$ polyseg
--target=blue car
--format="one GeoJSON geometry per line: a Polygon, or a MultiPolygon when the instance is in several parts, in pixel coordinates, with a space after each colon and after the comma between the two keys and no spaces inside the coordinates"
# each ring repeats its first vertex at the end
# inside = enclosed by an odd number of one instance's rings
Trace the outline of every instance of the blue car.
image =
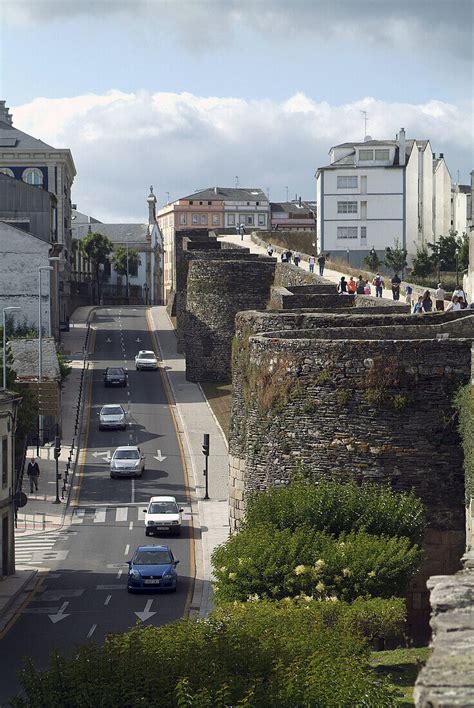
{"type": "Polygon", "coordinates": [[[180,560],[175,560],[170,548],[163,545],[145,545],[137,548],[133,556],[132,560],[128,561],[129,566],[127,588],[128,592],[159,590],[177,591],[177,577],[176,566],[180,560]]]}

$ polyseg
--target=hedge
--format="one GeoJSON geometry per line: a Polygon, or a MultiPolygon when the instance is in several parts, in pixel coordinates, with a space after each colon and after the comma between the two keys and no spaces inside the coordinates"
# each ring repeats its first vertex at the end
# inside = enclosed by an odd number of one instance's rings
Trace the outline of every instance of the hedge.
{"type": "Polygon", "coordinates": [[[460,389],[455,399],[455,406],[458,412],[459,420],[459,430],[462,440],[464,455],[465,485],[466,505],[469,505],[471,499],[474,498],[474,395],[472,385],[468,384],[460,389]]]}

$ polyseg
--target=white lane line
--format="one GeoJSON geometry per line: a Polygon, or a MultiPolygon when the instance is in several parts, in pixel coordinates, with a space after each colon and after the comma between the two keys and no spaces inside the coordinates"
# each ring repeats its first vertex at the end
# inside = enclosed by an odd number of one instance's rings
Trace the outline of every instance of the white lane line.
{"type": "Polygon", "coordinates": [[[132,521],[130,521],[129,525],[129,529],[130,531],[134,529],[133,528],[134,522],[132,521]]]}
{"type": "Polygon", "coordinates": [[[123,573],[123,569],[119,569],[117,573],[116,579],[120,579],[120,576],[121,577],[123,573]]]}
{"type": "Polygon", "coordinates": [[[131,503],[134,504],[135,502],[135,480],[133,477],[131,480],[131,503]]]}
{"type": "Polygon", "coordinates": [[[128,555],[130,550],[130,544],[127,544],[125,548],[125,550],[124,555],[128,555]]]}
{"type": "Polygon", "coordinates": [[[104,603],[105,607],[106,606],[108,605],[110,601],[112,596],[110,595],[108,595],[105,600],[104,603]]]}
{"type": "Polygon", "coordinates": [[[128,513],[128,507],[118,507],[116,510],[116,517],[115,522],[127,521],[128,513]]]}
{"type": "Polygon", "coordinates": [[[84,519],[85,511],[85,509],[76,509],[74,512],[71,524],[78,524],[83,523],[84,519]]]}
{"type": "Polygon", "coordinates": [[[93,637],[92,636],[97,627],[97,624],[93,624],[90,629],[87,635],[87,638],[93,637]]]}
{"type": "Polygon", "coordinates": [[[96,509],[95,512],[94,519],[94,523],[101,523],[105,522],[107,508],[102,508],[104,509],[96,509]]]}
{"type": "Polygon", "coordinates": [[[130,396],[130,391],[127,391],[127,396],[130,396]]]}

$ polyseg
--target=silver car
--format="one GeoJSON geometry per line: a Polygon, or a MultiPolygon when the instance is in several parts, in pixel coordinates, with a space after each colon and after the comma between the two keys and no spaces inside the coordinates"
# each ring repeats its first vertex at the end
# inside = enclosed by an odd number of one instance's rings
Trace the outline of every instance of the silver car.
{"type": "Polygon", "coordinates": [[[157,369],[158,365],[158,361],[156,355],[153,351],[146,350],[142,350],[136,355],[135,360],[136,370],[153,370],[157,369]]]}
{"type": "Polygon", "coordinates": [[[126,430],[126,413],[122,406],[118,404],[109,404],[103,406],[99,414],[99,430],[110,429],[119,429],[126,430]]]}
{"type": "Polygon", "coordinates": [[[138,446],[121,446],[116,449],[112,456],[110,466],[110,478],[133,476],[131,477],[141,477],[145,469],[145,457],[138,446]]]}

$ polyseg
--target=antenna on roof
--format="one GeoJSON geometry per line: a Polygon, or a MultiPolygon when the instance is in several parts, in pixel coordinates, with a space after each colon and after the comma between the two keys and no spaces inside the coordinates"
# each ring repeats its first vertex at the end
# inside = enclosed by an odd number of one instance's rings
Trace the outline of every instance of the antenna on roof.
{"type": "Polygon", "coordinates": [[[363,110],[360,110],[364,117],[364,139],[367,135],[367,126],[368,120],[367,115],[367,111],[363,110]]]}
{"type": "Polygon", "coordinates": [[[235,178],[235,188],[238,188],[239,186],[239,179],[238,174],[235,178]]]}
{"type": "Polygon", "coordinates": [[[267,195],[267,199],[270,200],[270,189],[268,186],[266,189],[267,195]]]}
{"type": "Polygon", "coordinates": [[[289,196],[289,190],[288,186],[285,187],[286,193],[286,202],[288,202],[289,196]]]}

